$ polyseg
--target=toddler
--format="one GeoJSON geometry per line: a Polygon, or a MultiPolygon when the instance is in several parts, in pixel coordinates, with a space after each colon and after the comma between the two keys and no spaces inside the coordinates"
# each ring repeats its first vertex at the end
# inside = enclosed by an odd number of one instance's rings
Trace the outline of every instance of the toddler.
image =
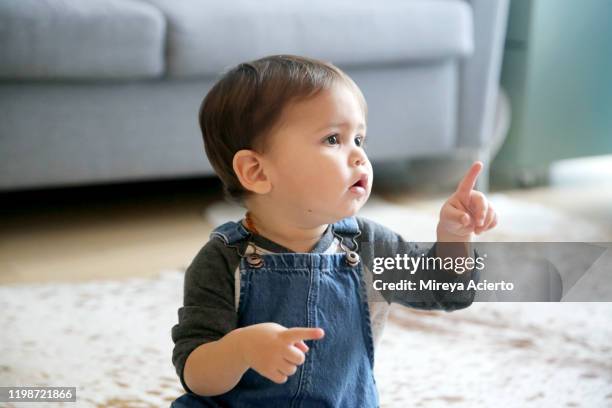
{"type": "MultiPolygon", "coordinates": [[[[223,183],[225,196],[246,208],[245,217],[237,222],[228,222],[216,228],[185,273],[184,304],[178,311],[178,323],[172,328],[173,362],[186,393],[172,403],[174,407],[377,407],[379,403],[373,369],[375,348],[380,338],[391,302],[424,309],[454,310],[471,305],[475,291],[381,291],[378,298],[370,288],[373,276],[364,249],[370,243],[382,244],[391,255],[400,243],[415,257],[424,251],[385,227],[356,215],[369,197],[373,179],[372,167],[365,152],[367,106],[360,89],[346,74],[332,64],[299,56],[277,55],[241,64],[226,72],[207,94],[200,108],[199,120],[208,159],[223,183]]],[[[498,215],[482,193],[472,190],[483,163],[475,162],[441,210],[436,243],[426,251],[428,256],[471,256],[471,236],[495,227],[498,215]]],[[[461,274],[451,270],[419,270],[410,277],[464,283],[478,279],[478,271],[474,268],[461,274]]]]}

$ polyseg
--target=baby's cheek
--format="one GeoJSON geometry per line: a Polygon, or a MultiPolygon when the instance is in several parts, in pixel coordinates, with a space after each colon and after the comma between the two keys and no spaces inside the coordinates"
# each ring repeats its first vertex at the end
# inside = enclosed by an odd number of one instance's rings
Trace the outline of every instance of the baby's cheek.
{"type": "Polygon", "coordinates": [[[291,177],[292,182],[298,184],[298,186],[302,188],[306,188],[313,187],[313,184],[320,180],[319,176],[315,169],[303,168],[299,168],[295,166],[289,171],[293,173],[291,177]]]}

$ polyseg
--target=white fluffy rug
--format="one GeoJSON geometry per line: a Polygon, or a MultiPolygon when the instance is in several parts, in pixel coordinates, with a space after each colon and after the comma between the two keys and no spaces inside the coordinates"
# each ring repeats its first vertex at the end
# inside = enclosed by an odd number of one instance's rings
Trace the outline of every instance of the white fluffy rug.
{"type": "MultiPolygon", "coordinates": [[[[612,407],[612,303],[476,303],[468,309],[451,313],[416,312],[402,307],[394,307],[376,357],[376,375],[382,407],[612,407]]],[[[177,319],[177,309],[181,304],[183,272],[165,270],[155,278],[73,284],[8,285],[0,287],[0,385],[23,385],[77,386],[78,407],[165,407],[182,392],[171,362],[172,343],[169,330],[177,319]]],[[[542,207],[525,204],[500,196],[494,201],[504,221],[520,218],[521,222],[502,222],[496,233],[497,239],[526,240],[595,241],[608,239],[597,226],[542,207]]],[[[361,214],[387,225],[413,240],[431,241],[436,219],[432,216],[373,200],[361,214]]],[[[223,205],[210,207],[206,213],[216,225],[223,219],[238,219],[242,213],[223,205]]]]}

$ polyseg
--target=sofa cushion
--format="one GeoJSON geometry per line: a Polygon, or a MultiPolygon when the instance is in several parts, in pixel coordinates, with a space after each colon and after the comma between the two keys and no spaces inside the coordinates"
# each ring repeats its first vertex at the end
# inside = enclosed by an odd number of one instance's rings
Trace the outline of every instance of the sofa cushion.
{"type": "Polygon", "coordinates": [[[1,0],[0,5],[0,79],[21,79],[146,78],[158,76],[164,70],[165,20],[158,8],[137,0],[1,0]]]}
{"type": "Polygon", "coordinates": [[[382,2],[366,0],[273,0],[265,1],[239,0],[228,2],[213,0],[147,0],[161,9],[168,19],[168,75],[176,77],[216,74],[225,68],[243,61],[267,55],[286,53],[305,55],[330,61],[345,66],[374,65],[400,62],[452,58],[470,54],[473,48],[472,7],[463,0],[389,0],[382,2]]]}

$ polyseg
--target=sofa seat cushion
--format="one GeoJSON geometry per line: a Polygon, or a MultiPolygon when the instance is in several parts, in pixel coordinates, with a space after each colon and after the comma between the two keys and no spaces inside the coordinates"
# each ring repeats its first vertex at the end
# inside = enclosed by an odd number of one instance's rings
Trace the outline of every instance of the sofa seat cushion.
{"type": "Polygon", "coordinates": [[[172,77],[181,77],[218,74],[222,70],[243,61],[267,55],[287,53],[305,55],[330,61],[345,67],[455,58],[470,54],[473,49],[472,7],[463,0],[389,0],[382,2],[366,0],[270,0],[266,1],[238,0],[227,2],[216,0],[146,0],[160,8],[168,20],[167,74],[172,77]]]}
{"type": "Polygon", "coordinates": [[[149,78],[159,76],[164,71],[165,19],[159,9],[146,2],[135,0],[1,0],[0,5],[0,79],[60,79],[149,78]]]}

